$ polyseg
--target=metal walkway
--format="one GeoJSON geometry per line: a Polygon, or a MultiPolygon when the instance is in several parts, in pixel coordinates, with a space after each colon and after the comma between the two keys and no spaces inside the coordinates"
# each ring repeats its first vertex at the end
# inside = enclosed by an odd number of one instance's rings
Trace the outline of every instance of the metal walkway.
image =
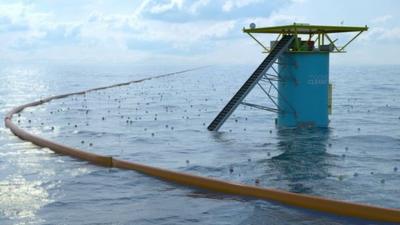
{"type": "Polygon", "coordinates": [[[254,87],[263,76],[272,66],[279,56],[284,53],[292,42],[294,37],[290,35],[287,35],[282,37],[269,54],[253,73],[237,92],[228,103],[211,123],[208,127],[208,130],[213,131],[217,131],[224,123],[235,110],[242,102],[243,100],[254,87]]]}

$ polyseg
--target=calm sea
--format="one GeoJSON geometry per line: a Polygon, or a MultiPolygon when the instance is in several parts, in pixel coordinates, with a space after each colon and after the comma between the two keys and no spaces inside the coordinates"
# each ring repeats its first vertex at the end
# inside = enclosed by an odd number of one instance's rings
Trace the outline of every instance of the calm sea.
{"type": "MultiPolygon", "coordinates": [[[[173,76],[130,85],[57,100],[25,111],[14,118],[15,123],[35,134],[75,147],[128,160],[221,179],[252,184],[258,179],[260,186],[400,209],[400,66],[373,66],[332,67],[330,76],[333,84],[333,110],[329,129],[279,130],[274,126],[275,113],[240,106],[218,133],[208,132],[206,127],[254,69],[253,66],[213,66],[204,69],[173,76]]],[[[334,216],[286,206],[272,202],[229,196],[181,186],[166,182],[131,171],[98,167],[66,156],[62,156],[19,139],[1,124],[0,129],[0,224],[242,224],[373,224],[377,223],[334,216]]],[[[69,65],[43,65],[2,65],[0,69],[0,118],[14,106],[52,95],[65,93],[177,71],[188,67],[69,65]]],[[[248,97],[253,103],[268,104],[265,96],[257,89],[248,97]]]]}

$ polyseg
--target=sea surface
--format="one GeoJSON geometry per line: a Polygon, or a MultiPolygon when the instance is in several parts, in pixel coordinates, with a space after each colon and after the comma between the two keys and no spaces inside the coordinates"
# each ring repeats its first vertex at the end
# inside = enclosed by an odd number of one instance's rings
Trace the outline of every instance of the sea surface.
{"type": "MultiPolygon", "coordinates": [[[[276,129],[274,121],[276,113],[240,106],[219,132],[208,132],[206,127],[254,70],[256,66],[212,66],[198,70],[172,76],[56,100],[24,111],[12,119],[17,125],[33,133],[67,145],[93,152],[160,167],[232,181],[343,200],[400,209],[400,66],[331,66],[330,78],[333,84],[333,108],[329,129],[276,129]]],[[[1,124],[0,129],[0,224],[230,224],[244,225],[281,224],[327,225],[332,224],[380,224],[376,222],[347,218],[283,205],[273,202],[220,194],[173,184],[132,171],[99,167],[67,156],[63,156],[19,139],[1,124]]],[[[175,67],[111,65],[82,65],[10,64],[0,66],[0,118],[12,107],[50,96],[148,77],[190,68],[189,66],[175,67]]],[[[255,90],[248,97],[249,103],[270,104],[260,90],[255,90]]]]}

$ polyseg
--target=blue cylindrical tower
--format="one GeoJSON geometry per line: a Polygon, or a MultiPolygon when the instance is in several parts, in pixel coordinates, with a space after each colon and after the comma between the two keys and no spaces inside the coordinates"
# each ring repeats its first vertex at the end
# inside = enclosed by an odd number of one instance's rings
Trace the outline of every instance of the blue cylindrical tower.
{"type": "Polygon", "coordinates": [[[277,125],[281,127],[327,127],[329,122],[328,117],[328,99],[329,77],[329,51],[291,52],[288,51],[279,57],[278,76],[279,76],[278,85],[278,106],[279,110],[278,115],[277,125]]]}
{"type": "Polygon", "coordinates": [[[291,25],[258,28],[253,24],[247,29],[242,29],[264,49],[263,53],[269,53],[257,68],[215,118],[207,128],[211,131],[218,130],[240,104],[259,109],[278,113],[276,124],[280,127],[316,127],[327,128],[329,123],[328,114],[331,114],[332,106],[332,87],[329,83],[329,54],[334,53],[344,53],[347,46],[363,32],[368,30],[367,26],[362,27],[344,26],[326,26],[295,23],[291,25]],[[245,98],[254,87],[259,87],[266,96],[268,100],[261,105],[247,102],[245,98]],[[253,35],[255,34],[278,34],[275,40],[271,40],[269,49],[253,35]],[[331,35],[349,32],[357,32],[357,34],[347,42],[340,46],[337,38],[333,38],[331,35]],[[275,64],[279,64],[277,70],[275,64]]]}
{"type": "Polygon", "coordinates": [[[362,33],[368,30],[367,26],[362,27],[350,26],[339,26],[313,25],[301,23],[293,23],[292,25],[288,25],[269,27],[257,27],[254,25],[248,29],[245,28],[242,30],[258,43],[271,58],[283,46],[281,41],[288,37],[293,37],[291,44],[286,47],[285,51],[279,52],[277,59],[277,69],[271,66],[272,70],[266,70],[265,75],[260,81],[266,81],[274,88],[264,88],[260,86],[272,104],[266,106],[262,106],[253,104],[246,104],[254,107],[278,113],[276,123],[278,127],[328,127],[329,123],[328,114],[331,114],[332,106],[332,87],[329,82],[329,57],[331,53],[344,53],[346,47],[362,33]],[[272,40],[269,48],[256,38],[254,34],[279,34],[276,39],[272,40]],[[337,36],[333,37],[333,35],[356,32],[355,36],[340,45],[337,36]],[[270,90],[277,91],[276,95],[272,94],[270,90]],[[277,85],[272,84],[272,81],[278,81],[277,85]]]}

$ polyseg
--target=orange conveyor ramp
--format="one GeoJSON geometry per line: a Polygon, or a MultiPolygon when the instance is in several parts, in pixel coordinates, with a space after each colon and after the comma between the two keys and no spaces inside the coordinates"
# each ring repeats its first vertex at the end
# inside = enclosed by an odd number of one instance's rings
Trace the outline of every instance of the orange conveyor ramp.
{"type": "Polygon", "coordinates": [[[201,176],[159,168],[138,163],[121,160],[110,156],[105,156],[88,152],[60,144],[32,134],[16,126],[12,121],[13,115],[20,112],[26,108],[36,106],[57,99],[63,98],[74,95],[82,95],[89,92],[115,87],[128,85],[153,79],[170,76],[183,73],[197,69],[198,68],[176,72],[118,84],[86,90],[87,91],[77,92],[54,96],[16,107],[6,114],[5,119],[5,125],[18,137],[39,146],[48,148],[57,153],[66,155],[93,163],[100,166],[132,170],[148,175],[179,184],[203,189],[228,194],[255,198],[274,201],[292,206],[314,210],[338,215],[385,222],[395,222],[400,223],[400,209],[379,207],[365,204],[355,203],[302,194],[237,183],[201,176]]]}

